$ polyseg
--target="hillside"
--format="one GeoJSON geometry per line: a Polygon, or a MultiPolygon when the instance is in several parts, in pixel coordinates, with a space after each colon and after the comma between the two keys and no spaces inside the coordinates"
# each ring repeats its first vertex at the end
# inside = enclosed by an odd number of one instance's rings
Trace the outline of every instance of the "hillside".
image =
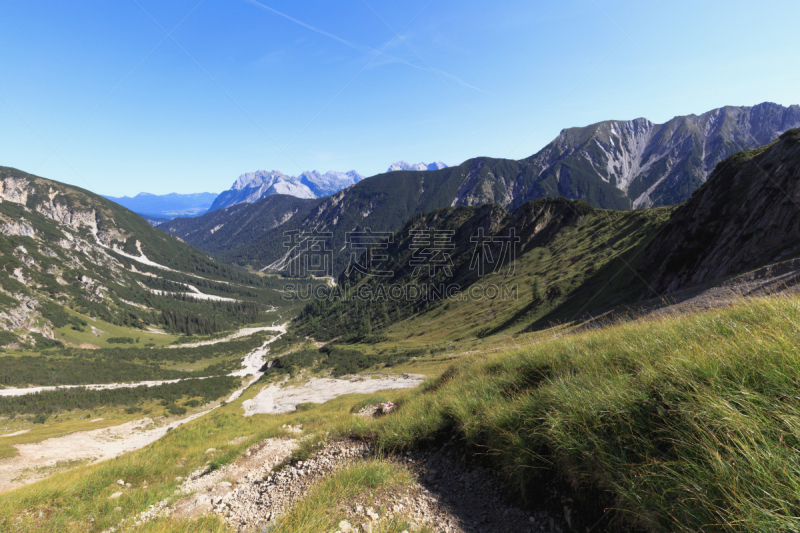
{"type": "Polygon", "coordinates": [[[164,327],[178,333],[212,333],[251,321],[264,320],[270,308],[287,305],[280,297],[278,281],[247,274],[217,262],[176,238],[155,229],[137,214],[93,193],[2,166],[0,170],[0,249],[0,321],[6,331],[2,344],[47,342],[41,338],[56,340],[56,329],[72,323],[75,330],[82,330],[85,320],[74,313],[113,325],[130,327],[143,331],[150,327],[164,327]]]}
{"type": "Polygon", "coordinates": [[[211,253],[231,251],[250,245],[264,238],[264,235],[295,218],[302,218],[308,215],[322,200],[299,198],[289,195],[277,194],[268,196],[253,203],[244,202],[228,207],[212,211],[196,218],[177,218],[157,225],[158,229],[179,237],[191,245],[211,253]]]}
{"type": "Polygon", "coordinates": [[[324,340],[336,338],[339,343],[392,344],[418,332],[433,342],[544,328],[555,322],[571,322],[590,312],[674,293],[797,254],[800,246],[800,206],[795,200],[800,179],[800,128],[784,133],[778,141],[752,151],[739,152],[719,164],[710,178],[686,203],[675,207],[621,212],[596,209],[578,200],[542,199],[525,204],[510,214],[499,206],[445,208],[414,218],[392,237],[394,242],[385,246],[386,259],[372,266],[375,272],[393,272],[389,277],[366,276],[354,269],[338,277],[342,294],[368,295],[353,302],[334,292],[330,298],[309,303],[296,326],[298,332],[324,340]],[[420,231],[451,232],[448,260],[437,269],[415,268],[414,238],[420,231]],[[474,263],[477,253],[485,254],[473,239],[481,234],[490,258],[515,257],[514,268],[496,268],[498,263],[489,264],[483,277],[474,263]],[[408,295],[412,286],[422,295],[416,299],[387,297],[394,285],[408,295]],[[518,238],[513,255],[503,252],[503,238],[513,230],[518,238]],[[486,298],[486,287],[518,287],[516,296],[496,291],[486,298]],[[453,293],[432,292],[439,286],[458,286],[453,293]]]}
{"type": "Polygon", "coordinates": [[[700,284],[753,267],[796,255],[800,246],[800,129],[785,132],[776,142],[754,150],[741,152],[720,163],[705,185],[696,191],[668,223],[644,253],[643,260],[648,265],[646,275],[653,291],[668,293],[682,287],[700,284]]]}
{"type": "Polygon", "coordinates": [[[372,265],[374,271],[393,272],[391,277],[365,276],[355,269],[342,274],[337,281],[342,293],[333,292],[330,298],[310,303],[293,326],[298,332],[326,342],[336,337],[338,343],[389,343],[400,340],[417,331],[432,343],[487,336],[510,329],[517,331],[533,324],[572,318],[592,295],[592,309],[606,305],[613,300],[635,299],[641,289],[625,277],[606,285],[613,273],[624,267],[623,259],[638,252],[669,217],[671,208],[626,212],[594,209],[583,201],[543,198],[524,204],[511,213],[498,206],[445,208],[415,217],[396,233],[385,251],[387,259],[372,265]],[[419,231],[452,232],[447,260],[432,271],[415,259],[414,240],[419,231]],[[390,296],[397,286],[400,298],[390,296]],[[482,273],[475,259],[484,262],[482,273]],[[346,298],[345,294],[355,295],[355,302],[346,298]],[[518,242],[509,241],[512,231],[518,242]]]}
{"type": "MultiPolygon", "coordinates": [[[[641,118],[631,121],[608,121],[581,128],[567,129],[537,154],[520,161],[486,158],[471,159],[457,166],[431,171],[394,171],[366,179],[326,199],[304,217],[292,217],[289,222],[266,232],[260,241],[237,242],[234,238],[223,247],[204,248],[205,237],[196,235],[193,241],[222,260],[258,270],[285,271],[288,265],[283,235],[284,231],[313,230],[332,233],[331,247],[334,251],[334,274],[338,275],[346,265],[349,254],[343,251],[347,232],[367,228],[376,231],[395,231],[414,215],[457,205],[475,206],[490,203],[512,210],[529,201],[544,197],[561,197],[584,200],[596,208],[618,209],[676,204],[687,200],[722,159],[742,149],[751,149],[773,141],[787,129],[800,126],[800,108],[765,103],[752,107],[725,107],[696,116],[677,117],[661,126],[641,118]]],[[[233,212],[225,223],[233,227],[246,223],[233,212]]],[[[184,234],[194,231],[191,221],[179,230],[184,234]]],[[[196,222],[206,232],[215,227],[205,222],[196,222]]]]}

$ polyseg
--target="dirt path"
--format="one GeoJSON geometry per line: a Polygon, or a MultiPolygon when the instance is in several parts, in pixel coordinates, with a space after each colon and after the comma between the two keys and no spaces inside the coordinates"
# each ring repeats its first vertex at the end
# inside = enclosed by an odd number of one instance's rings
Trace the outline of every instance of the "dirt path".
{"type": "MultiPolygon", "coordinates": [[[[348,532],[385,530],[392,520],[406,520],[419,529],[426,527],[438,532],[457,533],[554,532],[568,530],[572,511],[565,499],[564,518],[541,509],[531,514],[512,505],[502,491],[497,474],[473,463],[462,452],[446,447],[423,453],[388,456],[388,460],[410,471],[415,481],[409,486],[396,488],[391,492],[379,491],[347,501],[340,501],[335,512],[343,511],[347,518],[339,523],[339,532],[348,532]]],[[[167,500],[108,531],[122,530],[132,522],[137,526],[158,516],[171,516],[181,519],[193,518],[212,513],[221,517],[234,529],[242,532],[265,531],[305,496],[314,485],[342,469],[371,458],[374,452],[368,443],[348,440],[330,442],[303,461],[291,460],[291,452],[297,445],[297,440],[273,438],[252,447],[232,464],[208,474],[202,469],[194,472],[178,491],[188,495],[172,505],[167,500]],[[278,473],[273,470],[280,463],[286,464],[278,473]]]]}

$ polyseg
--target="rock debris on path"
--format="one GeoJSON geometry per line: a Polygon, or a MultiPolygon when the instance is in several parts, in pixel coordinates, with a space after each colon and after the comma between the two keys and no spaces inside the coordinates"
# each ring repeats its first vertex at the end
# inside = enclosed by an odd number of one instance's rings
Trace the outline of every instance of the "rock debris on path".
{"type": "MultiPolygon", "coordinates": [[[[445,533],[561,533],[568,530],[564,519],[551,517],[541,512],[529,514],[509,504],[499,488],[498,475],[489,469],[470,467],[464,455],[446,447],[438,451],[394,456],[387,459],[408,468],[417,479],[411,486],[362,495],[353,501],[344,501],[329,512],[345,516],[338,524],[338,532],[372,531],[391,520],[404,520],[411,524],[411,532],[426,527],[445,533]]],[[[201,469],[192,474],[175,493],[180,494],[193,493],[169,507],[167,499],[134,518],[136,526],[154,517],[170,515],[179,518],[192,518],[208,513],[217,513],[231,526],[240,531],[265,531],[307,494],[316,483],[344,467],[357,463],[372,455],[371,447],[365,442],[348,440],[329,443],[305,461],[293,461],[289,459],[299,443],[296,439],[273,438],[252,447],[235,463],[210,473],[201,469]]]]}

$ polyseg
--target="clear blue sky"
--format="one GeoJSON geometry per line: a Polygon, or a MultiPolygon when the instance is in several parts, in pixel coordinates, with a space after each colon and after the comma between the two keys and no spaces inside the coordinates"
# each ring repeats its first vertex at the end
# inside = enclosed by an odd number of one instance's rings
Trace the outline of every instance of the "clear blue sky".
{"type": "Polygon", "coordinates": [[[627,1],[593,0],[479,2],[472,0],[340,0],[336,1],[240,0],[32,2],[5,0],[0,9],[0,163],[111,195],[225,190],[242,172],[273,168],[294,175],[303,170],[356,170],[366,176],[382,172],[395,160],[458,163],[475,156],[524,158],[538,151],[564,128],[610,119],[630,119],[643,116],[657,122],[726,105],[753,105],[767,100],[786,105],[800,103],[800,48],[796,41],[800,5],[797,1],[627,1]]]}

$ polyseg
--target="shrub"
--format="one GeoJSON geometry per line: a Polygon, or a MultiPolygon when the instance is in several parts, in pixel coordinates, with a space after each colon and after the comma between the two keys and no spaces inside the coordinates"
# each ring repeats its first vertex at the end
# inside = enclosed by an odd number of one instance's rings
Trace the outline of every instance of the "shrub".
{"type": "Polygon", "coordinates": [[[109,343],[126,344],[134,344],[134,339],[130,337],[111,337],[107,339],[108,344],[109,343]]]}
{"type": "Polygon", "coordinates": [[[186,408],[173,403],[174,404],[170,404],[167,408],[167,411],[172,415],[176,416],[185,414],[188,410],[186,408]]]}

